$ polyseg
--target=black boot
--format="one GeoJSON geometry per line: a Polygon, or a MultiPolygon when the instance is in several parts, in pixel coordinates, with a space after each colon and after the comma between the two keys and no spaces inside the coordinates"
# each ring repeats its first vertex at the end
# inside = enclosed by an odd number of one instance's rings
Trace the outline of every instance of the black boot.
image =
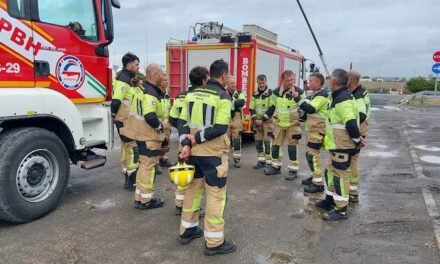
{"type": "Polygon", "coordinates": [[[289,180],[290,181],[295,180],[298,176],[297,177],[297,172],[293,171],[289,171],[287,177],[286,175],[285,180],[289,180]]]}
{"type": "Polygon", "coordinates": [[[308,185],[312,184],[312,181],[313,177],[308,177],[310,178],[305,178],[307,179],[302,180],[302,184],[304,185],[308,185]]]}
{"type": "Polygon", "coordinates": [[[350,195],[349,198],[349,203],[359,203],[359,196],[357,195],[350,195]]]}
{"type": "Polygon", "coordinates": [[[317,201],[315,204],[315,206],[329,211],[335,208],[335,204],[332,196],[328,195],[325,196],[327,197],[323,200],[317,201]]]}
{"type": "Polygon", "coordinates": [[[136,186],[136,180],[137,170],[133,172],[130,175],[126,174],[126,181],[124,187],[126,189],[132,191],[134,191],[136,186]]]}
{"type": "Polygon", "coordinates": [[[160,159],[159,162],[159,166],[168,168],[169,167],[173,166],[175,164],[173,164],[167,159],[160,159]]]}
{"type": "Polygon", "coordinates": [[[128,190],[130,189],[130,183],[129,178],[127,174],[127,172],[125,172],[124,175],[125,179],[124,188],[128,190]]]}
{"type": "Polygon", "coordinates": [[[241,159],[234,159],[234,167],[236,168],[240,168],[241,167],[240,160],[241,159]]]}
{"type": "Polygon", "coordinates": [[[309,185],[306,185],[304,188],[304,192],[309,193],[315,193],[322,192],[324,191],[324,187],[323,186],[319,186],[313,183],[309,185]]]}
{"type": "Polygon", "coordinates": [[[180,237],[180,243],[183,245],[187,244],[193,239],[201,237],[203,235],[203,231],[200,227],[196,226],[197,227],[187,228],[185,231],[180,237]]]}
{"type": "Polygon", "coordinates": [[[344,208],[335,208],[332,210],[323,214],[322,217],[325,220],[332,221],[336,221],[342,219],[348,219],[348,216],[347,207],[342,207],[344,208]]]}
{"type": "Polygon", "coordinates": [[[142,210],[153,209],[163,207],[164,203],[164,202],[162,199],[158,198],[154,198],[149,201],[151,202],[146,203],[142,203],[139,201],[135,201],[135,208],[138,209],[142,210]]]}
{"type": "Polygon", "coordinates": [[[281,168],[275,168],[271,166],[269,167],[267,167],[264,172],[267,175],[276,175],[281,173],[281,168]]]}
{"type": "Polygon", "coordinates": [[[231,240],[232,241],[225,240],[223,244],[219,246],[211,248],[206,247],[206,244],[205,247],[204,254],[210,256],[212,256],[218,254],[224,254],[231,253],[235,251],[237,247],[235,242],[231,240]]]}
{"type": "Polygon", "coordinates": [[[179,215],[179,217],[182,213],[182,207],[176,206],[175,211],[175,215],[179,215]]]}
{"type": "Polygon", "coordinates": [[[266,164],[264,161],[258,161],[256,165],[253,166],[254,169],[257,169],[264,168],[266,164]]]}

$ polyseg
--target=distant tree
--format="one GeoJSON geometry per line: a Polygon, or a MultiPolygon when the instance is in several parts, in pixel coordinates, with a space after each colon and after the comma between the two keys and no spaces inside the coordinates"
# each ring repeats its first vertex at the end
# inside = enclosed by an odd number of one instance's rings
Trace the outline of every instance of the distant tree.
{"type": "Polygon", "coordinates": [[[435,84],[436,83],[432,80],[426,80],[425,78],[421,77],[415,77],[417,78],[412,78],[408,81],[406,83],[406,88],[413,93],[419,92],[425,90],[434,90],[435,84]]]}

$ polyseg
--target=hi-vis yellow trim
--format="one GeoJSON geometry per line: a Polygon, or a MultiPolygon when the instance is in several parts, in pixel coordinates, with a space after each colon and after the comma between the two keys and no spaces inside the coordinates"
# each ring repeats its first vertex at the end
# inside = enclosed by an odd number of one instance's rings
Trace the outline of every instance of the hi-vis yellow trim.
{"type": "Polygon", "coordinates": [[[33,81],[0,81],[0,87],[6,87],[21,88],[25,88],[34,87],[35,82],[33,81]]]}
{"type": "Polygon", "coordinates": [[[70,100],[74,103],[80,104],[89,103],[96,103],[105,102],[106,100],[107,99],[103,97],[101,98],[86,98],[72,99],[70,100]]]}
{"type": "Polygon", "coordinates": [[[0,7],[6,10],[7,8],[6,3],[2,0],[0,2],[0,7]]]}
{"type": "Polygon", "coordinates": [[[54,40],[54,37],[53,37],[44,31],[38,26],[35,24],[33,24],[29,21],[22,21],[34,30],[43,36],[48,40],[51,42],[55,41],[54,40]]]}
{"type": "Polygon", "coordinates": [[[29,66],[33,68],[34,67],[33,63],[28,60],[19,54],[9,48],[1,43],[0,44],[0,48],[4,50],[12,55],[18,59],[22,61],[29,66]]]}

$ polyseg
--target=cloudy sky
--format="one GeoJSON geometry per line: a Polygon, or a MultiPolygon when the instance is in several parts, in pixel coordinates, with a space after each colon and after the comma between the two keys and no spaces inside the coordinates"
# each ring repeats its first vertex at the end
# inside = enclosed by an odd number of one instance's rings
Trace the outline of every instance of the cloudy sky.
{"type": "MultiPolygon", "coordinates": [[[[410,77],[429,74],[433,63],[432,54],[435,50],[440,50],[440,0],[334,0],[330,1],[314,0],[302,0],[301,2],[319,42],[330,70],[340,67],[348,69],[350,62],[365,75],[410,77]]],[[[114,64],[120,64],[120,58],[127,50],[139,55],[143,68],[146,61],[165,64],[165,44],[171,38],[188,40],[189,27],[199,22],[217,21],[233,29],[242,30],[242,24],[256,24],[277,33],[279,42],[298,50],[307,58],[313,60],[320,66],[319,53],[295,0],[250,0],[246,1],[230,0],[216,1],[196,0],[120,0],[122,6],[121,10],[114,10],[116,38],[111,47],[111,57],[114,64]]]]}

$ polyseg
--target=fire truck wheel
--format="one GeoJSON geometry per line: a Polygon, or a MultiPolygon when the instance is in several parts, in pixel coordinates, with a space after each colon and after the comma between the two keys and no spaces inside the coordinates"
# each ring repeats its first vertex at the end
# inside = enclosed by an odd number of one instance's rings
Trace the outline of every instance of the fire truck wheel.
{"type": "Polygon", "coordinates": [[[28,127],[30,128],[17,128],[1,132],[0,137],[0,219],[11,222],[28,222],[41,217],[47,214],[56,208],[66,189],[68,182],[70,167],[69,157],[66,149],[62,141],[52,132],[45,129],[28,127]]]}

